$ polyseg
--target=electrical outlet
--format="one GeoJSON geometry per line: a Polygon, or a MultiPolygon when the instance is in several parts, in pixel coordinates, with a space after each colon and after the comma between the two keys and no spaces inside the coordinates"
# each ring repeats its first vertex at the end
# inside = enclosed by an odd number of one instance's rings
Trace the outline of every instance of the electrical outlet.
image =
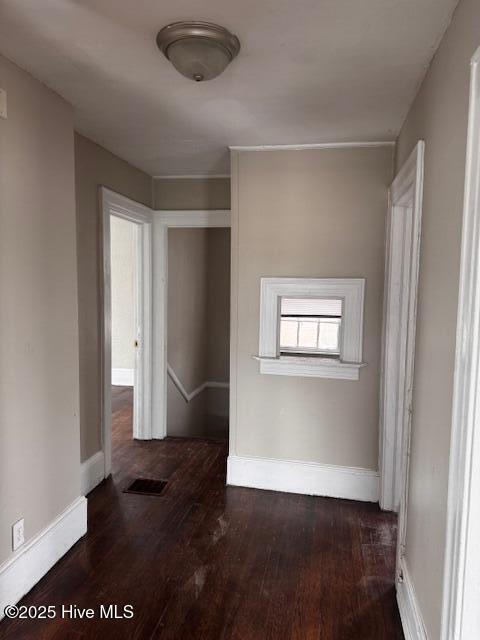
{"type": "Polygon", "coordinates": [[[0,88],[0,118],[2,118],[6,119],[7,117],[7,94],[5,90],[0,88]]]}
{"type": "Polygon", "coordinates": [[[13,551],[17,550],[20,546],[24,544],[24,519],[22,518],[12,525],[12,541],[13,551]]]}

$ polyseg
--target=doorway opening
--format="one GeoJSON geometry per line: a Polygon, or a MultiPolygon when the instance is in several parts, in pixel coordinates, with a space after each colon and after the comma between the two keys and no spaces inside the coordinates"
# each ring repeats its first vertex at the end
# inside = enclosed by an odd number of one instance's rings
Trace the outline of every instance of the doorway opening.
{"type": "Polygon", "coordinates": [[[111,362],[112,398],[111,407],[113,428],[125,431],[124,438],[134,438],[133,425],[134,407],[136,399],[135,379],[137,370],[138,331],[136,302],[138,297],[137,285],[138,281],[137,248],[137,225],[132,221],[110,214],[110,266],[111,288],[111,362]]]}
{"type": "Polygon", "coordinates": [[[152,215],[151,209],[107,189],[101,187],[102,217],[103,262],[102,369],[102,438],[105,478],[110,475],[112,467],[112,409],[122,400],[118,393],[119,387],[123,390],[124,401],[130,396],[133,403],[133,414],[130,420],[131,429],[130,436],[136,439],[152,439],[152,410],[151,406],[152,374],[152,215]]]}
{"type": "Polygon", "coordinates": [[[167,415],[166,436],[195,437],[228,441],[229,405],[230,294],[230,228],[173,228],[168,231],[168,270],[167,357],[167,415]]]}
{"type": "MultiPolygon", "coordinates": [[[[193,397],[204,393],[206,407],[214,407],[205,411],[203,425],[208,421],[210,436],[228,432],[228,386],[230,275],[230,236],[231,216],[229,210],[156,211],[103,187],[100,191],[102,210],[103,286],[102,297],[102,438],[105,478],[110,475],[112,467],[112,329],[111,216],[133,223],[135,228],[134,267],[135,347],[133,438],[140,440],[164,439],[169,434],[167,427],[167,407],[168,389],[171,382],[185,394],[182,402],[189,404],[193,397]],[[206,280],[207,295],[202,299],[207,309],[211,306],[214,311],[209,316],[209,329],[220,326],[224,328],[204,332],[205,354],[208,354],[208,339],[214,346],[210,359],[205,355],[204,362],[210,362],[210,368],[205,365],[204,374],[206,378],[196,388],[187,389],[168,361],[167,327],[168,323],[168,279],[173,277],[173,290],[189,290],[182,278],[175,283],[175,269],[168,275],[168,237],[178,229],[202,230],[211,236],[209,244],[211,250],[204,252],[204,264],[197,267],[214,275],[206,280]],[[215,284],[222,275],[223,289],[215,284]],[[222,312],[216,305],[223,299],[222,312]],[[223,362],[223,369],[214,364],[223,362]]],[[[191,308],[187,307],[180,320],[185,321],[185,315],[197,325],[199,318],[191,315],[191,308]]],[[[193,254],[184,256],[184,261],[191,261],[193,254]]],[[[195,435],[206,435],[204,431],[195,435]]]]}

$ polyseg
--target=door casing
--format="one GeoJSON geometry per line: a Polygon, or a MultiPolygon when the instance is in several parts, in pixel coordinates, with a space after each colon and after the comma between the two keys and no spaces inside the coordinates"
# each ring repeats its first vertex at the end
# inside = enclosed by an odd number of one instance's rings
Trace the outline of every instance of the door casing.
{"type": "Polygon", "coordinates": [[[399,553],[403,547],[406,524],[406,506],[408,495],[408,469],[414,364],[418,277],[419,267],[423,184],[424,142],[420,140],[390,187],[387,224],[383,337],[382,344],[382,365],[380,399],[380,504],[383,510],[399,511],[399,553]]]}
{"type": "Polygon", "coordinates": [[[136,362],[134,387],[133,437],[137,439],[152,439],[152,310],[153,306],[152,293],[153,274],[152,269],[152,235],[153,211],[140,203],[135,202],[102,186],[100,191],[102,218],[102,256],[103,272],[102,305],[102,444],[104,455],[105,478],[111,473],[111,428],[112,424],[111,409],[111,320],[111,247],[110,224],[111,215],[135,223],[136,250],[135,255],[135,281],[136,353],[136,362]]]}
{"type": "Polygon", "coordinates": [[[191,228],[230,227],[230,210],[212,210],[172,211],[154,210],[106,188],[100,187],[100,203],[102,214],[102,267],[103,271],[102,290],[102,447],[104,455],[105,477],[111,474],[111,439],[111,287],[110,216],[116,216],[136,224],[136,295],[135,300],[137,324],[137,349],[135,379],[133,436],[137,439],[161,439],[167,436],[167,371],[168,255],[168,228],[191,228]]]}

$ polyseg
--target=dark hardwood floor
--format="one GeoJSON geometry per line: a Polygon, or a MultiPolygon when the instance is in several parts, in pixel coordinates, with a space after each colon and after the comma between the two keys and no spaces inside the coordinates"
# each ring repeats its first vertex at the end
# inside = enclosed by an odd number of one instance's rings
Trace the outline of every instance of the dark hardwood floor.
{"type": "Polygon", "coordinates": [[[59,612],[62,604],[94,608],[96,619],[17,620],[0,622],[1,639],[68,640],[72,639],[257,640],[403,640],[394,591],[395,518],[371,504],[230,487],[225,487],[226,443],[214,441],[171,439],[149,443],[131,440],[132,406],[130,390],[115,388],[113,404],[113,476],[89,494],[89,531],[22,601],[26,605],[55,605],[59,612]],[[169,480],[162,497],[127,494],[122,491],[130,480],[140,476],[169,480]],[[98,619],[99,605],[133,605],[133,619],[98,619]]]}

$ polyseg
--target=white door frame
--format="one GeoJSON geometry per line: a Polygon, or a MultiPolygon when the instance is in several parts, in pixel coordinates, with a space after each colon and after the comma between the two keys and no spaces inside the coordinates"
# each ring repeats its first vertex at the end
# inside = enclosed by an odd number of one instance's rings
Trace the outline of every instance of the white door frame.
{"type": "Polygon", "coordinates": [[[214,227],[227,228],[231,226],[231,210],[197,210],[185,211],[177,210],[175,211],[155,211],[153,221],[153,241],[154,299],[153,316],[154,320],[153,359],[153,387],[154,391],[152,408],[153,438],[166,438],[167,432],[167,382],[168,378],[167,339],[168,293],[168,228],[210,228],[214,227]]]}
{"type": "Polygon", "coordinates": [[[380,479],[380,505],[383,510],[400,511],[399,532],[399,549],[403,542],[404,530],[406,523],[406,495],[401,509],[401,495],[406,492],[408,466],[411,410],[414,364],[417,293],[420,247],[423,183],[424,142],[419,141],[390,187],[386,240],[386,254],[384,296],[381,387],[380,392],[380,440],[379,457],[380,479]],[[401,247],[393,241],[399,231],[404,242],[401,247]],[[407,303],[400,305],[401,299],[407,303]]]}
{"type": "Polygon", "coordinates": [[[444,578],[441,640],[472,640],[479,637],[480,629],[480,402],[480,47],[471,60],[470,98],[466,164],[462,239],[456,343],[447,515],[447,531],[444,578]]]}
{"type": "Polygon", "coordinates": [[[103,266],[102,313],[102,444],[104,454],[105,478],[111,473],[111,368],[112,364],[111,353],[111,255],[110,218],[113,215],[136,224],[136,265],[135,274],[136,284],[135,307],[137,340],[134,394],[133,437],[139,439],[152,439],[152,433],[152,284],[153,279],[152,268],[152,210],[104,187],[100,187],[100,193],[102,216],[102,262],[103,266]]]}

